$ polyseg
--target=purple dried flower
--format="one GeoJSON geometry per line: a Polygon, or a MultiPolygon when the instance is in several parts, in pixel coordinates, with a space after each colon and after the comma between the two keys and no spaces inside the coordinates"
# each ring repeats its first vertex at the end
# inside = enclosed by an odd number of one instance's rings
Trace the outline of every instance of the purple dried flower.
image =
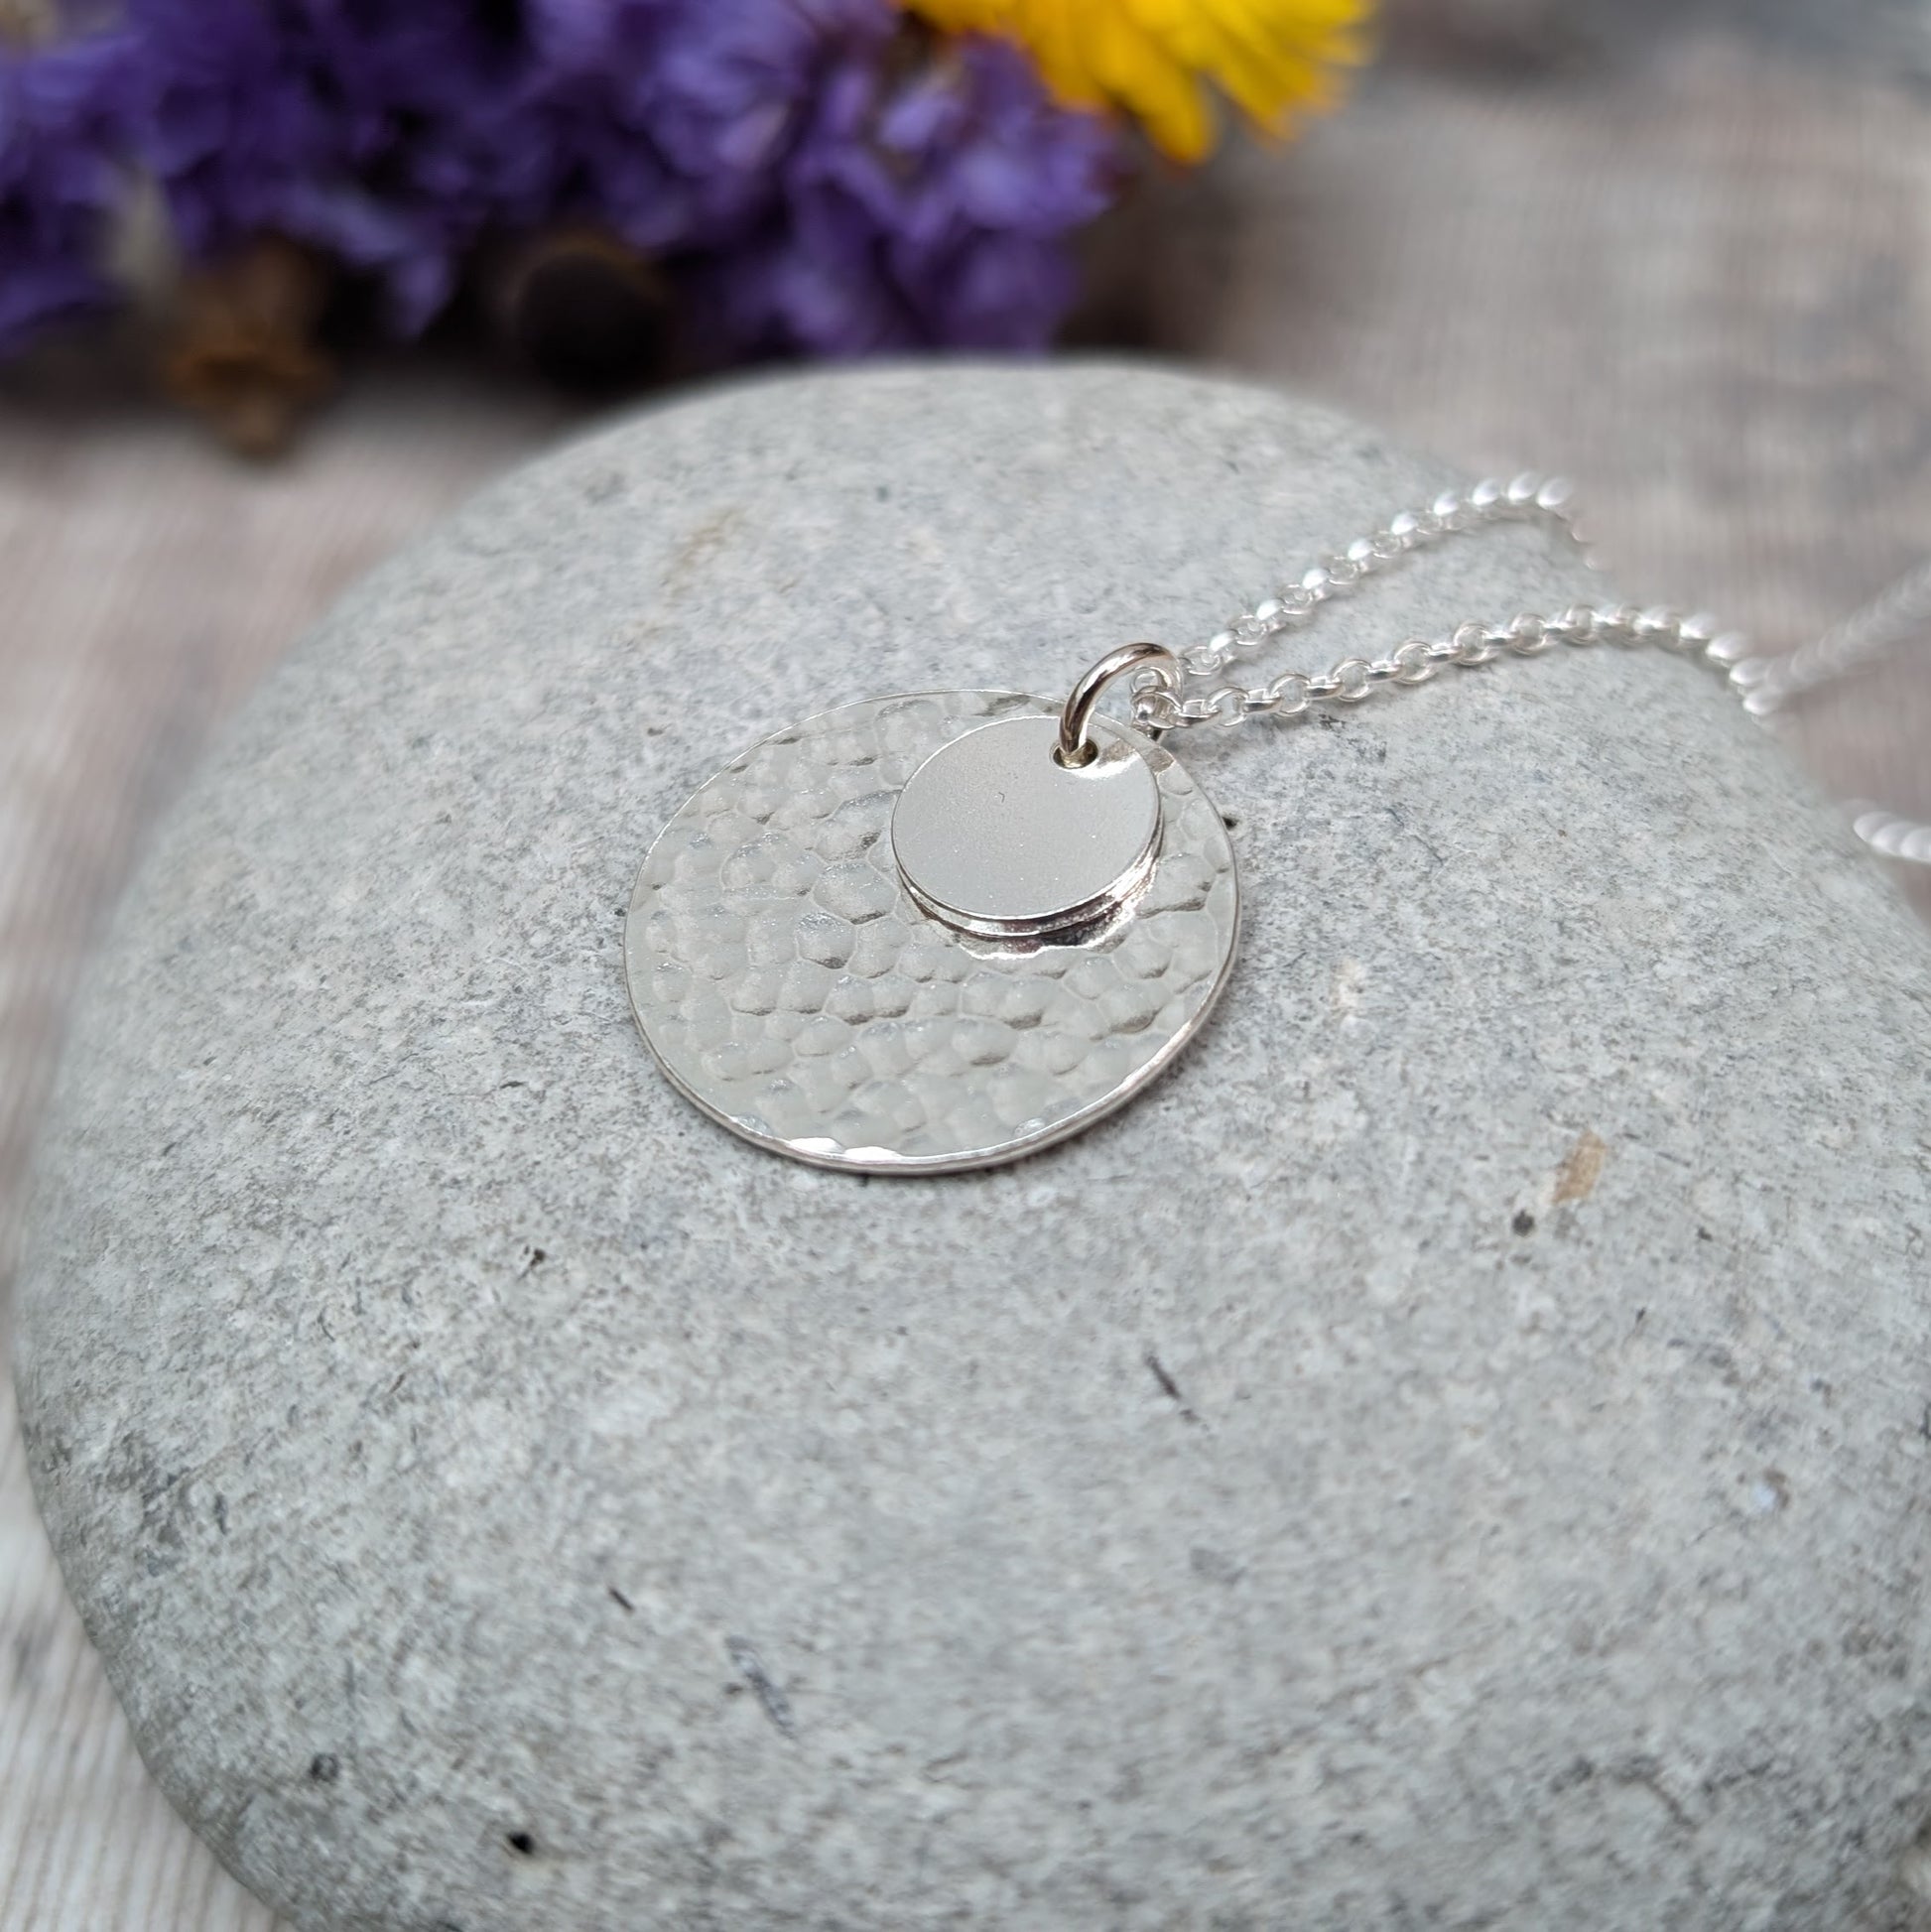
{"type": "Polygon", "coordinates": [[[218,258],[268,230],[306,242],[382,281],[397,327],[411,333],[431,320],[450,296],[461,257],[491,220],[529,220],[540,212],[547,181],[532,177],[506,132],[520,80],[513,49],[496,41],[469,0],[409,0],[406,6],[342,0],[127,0],[126,17],[144,52],[137,152],[160,183],[184,249],[196,260],[218,258]]]}
{"type": "Polygon", "coordinates": [[[1054,107],[1019,54],[999,44],[965,42],[926,62],[905,59],[925,45],[884,0],[531,0],[531,27],[545,107],[568,120],[569,201],[642,247],[678,258],[716,337],[736,352],[809,351],[840,355],[918,346],[1024,347],[1043,342],[1073,292],[1065,238],[1106,205],[1117,184],[1118,145],[1102,121],[1054,107]]]}
{"type": "Polygon", "coordinates": [[[0,355],[24,345],[39,328],[107,304],[112,294],[101,267],[111,209],[125,184],[116,156],[123,141],[129,49],[122,37],[102,35],[26,52],[0,49],[0,355]]]}
{"type": "Polygon", "coordinates": [[[816,123],[783,170],[787,219],[770,246],[778,319],[794,330],[798,346],[835,354],[926,345],[995,349],[1035,347],[1046,337],[1073,295],[1074,273],[1064,245],[1070,233],[1102,210],[1117,181],[1113,138],[1099,121],[1053,107],[1018,51],[996,42],[963,42],[944,63],[894,86],[876,70],[842,74],[820,97],[816,123]]]}
{"type": "Polygon", "coordinates": [[[85,266],[112,184],[114,136],[159,185],[186,254],[205,263],[276,232],[313,246],[379,280],[399,330],[420,329],[447,302],[465,258],[484,238],[562,220],[598,223],[658,260],[691,292],[703,339],[724,354],[1030,345],[1043,341],[1072,292],[1066,238],[1110,199],[1118,170],[1115,137],[1101,120],[1054,106],[1021,56],[1003,44],[938,41],[884,0],[120,0],[112,76],[112,116],[78,111],[79,75],[101,57],[75,45],[0,69],[0,314],[23,326],[96,291],[85,266]]]}

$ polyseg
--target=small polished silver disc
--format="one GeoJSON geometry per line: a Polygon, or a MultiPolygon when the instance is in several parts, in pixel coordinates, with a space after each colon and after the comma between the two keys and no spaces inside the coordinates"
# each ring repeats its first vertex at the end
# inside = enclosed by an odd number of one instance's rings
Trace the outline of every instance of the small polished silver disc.
{"type": "Polygon", "coordinates": [[[893,809],[890,837],[901,876],[917,902],[937,919],[976,936],[1029,938],[1064,933],[1109,916],[1146,883],[1157,851],[1161,822],[1160,790],[1152,770],[1124,729],[1100,718],[1093,721],[1097,753],[1078,768],[1059,762],[1059,720],[1034,714],[1011,716],[969,732],[937,749],[908,780],[893,809]]]}
{"type": "Polygon", "coordinates": [[[1105,917],[1054,939],[978,938],[931,915],[906,886],[892,843],[894,808],[910,780],[943,748],[1003,720],[1029,718],[1056,729],[1059,701],[1001,692],[949,692],[880,699],[843,707],[786,728],[740,755],[685,802],[651,846],[637,877],[625,926],[624,966],[639,1029],[673,1085],[711,1117],[753,1143],[823,1167],[890,1174],[944,1173],[1006,1162],[1079,1131],[1143,1090],[1198,1031],[1230,971],[1238,926],[1234,857],[1220,815],[1170,751],[1124,726],[1109,726],[1156,786],[1159,836],[1144,881],[1105,917]]]}

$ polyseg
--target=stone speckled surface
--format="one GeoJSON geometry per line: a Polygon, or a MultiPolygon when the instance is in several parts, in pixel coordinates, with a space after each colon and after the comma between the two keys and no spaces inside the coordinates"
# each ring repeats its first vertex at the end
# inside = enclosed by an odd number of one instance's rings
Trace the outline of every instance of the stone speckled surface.
{"type": "MultiPolygon", "coordinates": [[[[1028,1163],[967,1178],[874,1185],[762,1156],[698,1115],[651,1066],[623,994],[619,915],[649,837],[723,757],[790,718],[894,688],[1060,685],[1106,642],[1202,634],[1296,562],[1446,480],[1356,428],[1264,394],[1136,371],[952,371],[796,380],[648,415],[519,473],[366,582],[272,681],[162,831],[92,974],[61,1085],[21,1285],[17,1367],[35,1481],[68,1579],[156,1775],[240,1875],[311,1928],[956,1927],[1904,1927],[1931,1796],[1926,1579],[1927,974],[1916,930],[1782,760],[1691,666],[1627,654],[1571,654],[1453,679],[1326,725],[1239,733],[1188,759],[1233,827],[1247,885],[1242,965],[1212,1025],[1164,1081],[1108,1123],[1028,1163]]],[[[1437,554],[1327,620],[1310,659],[1577,594],[1577,568],[1514,531],[1437,554]]]]}

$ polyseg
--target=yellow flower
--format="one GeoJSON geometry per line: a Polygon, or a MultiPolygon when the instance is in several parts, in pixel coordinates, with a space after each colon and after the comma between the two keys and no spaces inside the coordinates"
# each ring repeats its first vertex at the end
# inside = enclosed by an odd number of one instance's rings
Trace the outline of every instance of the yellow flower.
{"type": "Polygon", "coordinates": [[[1052,90],[1068,104],[1093,108],[1115,104],[1138,116],[1159,148],[1177,160],[1198,161],[1212,149],[1217,129],[1205,82],[1215,83],[1266,132],[1286,133],[1298,115],[1331,104],[1338,90],[1336,68],[1362,59],[1371,0],[901,0],[903,4],[943,29],[1003,35],[1028,49],[1052,90]]]}

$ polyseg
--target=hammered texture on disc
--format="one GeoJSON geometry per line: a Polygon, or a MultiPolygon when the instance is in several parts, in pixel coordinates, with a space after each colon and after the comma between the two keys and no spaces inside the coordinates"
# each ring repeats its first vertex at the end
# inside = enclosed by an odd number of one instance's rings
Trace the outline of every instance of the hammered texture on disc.
{"type": "Polygon", "coordinates": [[[899,878],[888,832],[898,790],[936,748],[994,718],[1058,711],[1055,701],[1001,692],[896,696],[847,706],[790,726],[745,752],[694,794],[651,845],[635,884],[626,925],[625,969],[636,1020],[669,1079],[708,1114],[751,1140],[815,1164],[872,1172],[946,1172],[1008,1161],[1088,1126],[1147,1084],[1199,1028],[1230,969],[1239,923],[1234,859],[1220,815],[1169,751],[1138,739],[1161,789],[1161,849],[1146,887],[1124,912],[1077,944],[978,940],[940,923],[919,909],[899,878]]]}

